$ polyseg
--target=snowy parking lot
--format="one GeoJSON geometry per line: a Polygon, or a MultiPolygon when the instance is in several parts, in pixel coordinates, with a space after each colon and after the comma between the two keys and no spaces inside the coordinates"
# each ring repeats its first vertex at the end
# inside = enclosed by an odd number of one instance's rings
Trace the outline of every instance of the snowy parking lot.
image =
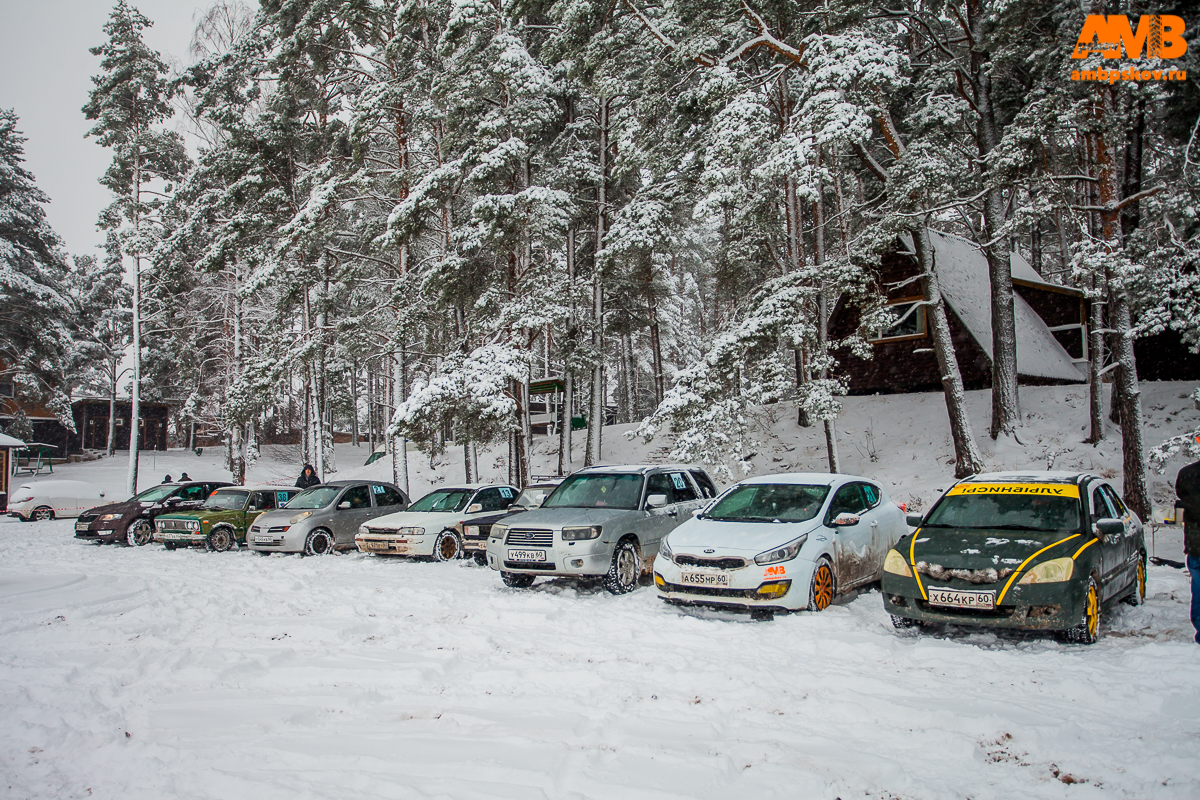
{"type": "Polygon", "coordinates": [[[866,592],[819,615],[801,614],[763,623],[667,608],[648,587],[618,598],[583,584],[541,581],[531,590],[506,590],[495,573],[466,562],[445,565],[349,555],[315,558],[93,546],[73,541],[70,521],[0,523],[0,764],[5,797],[239,798],[310,797],[713,798],[767,796],[810,798],[1200,797],[1200,649],[1190,642],[1186,574],[1168,567],[1151,568],[1147,606],[1119,609],[1105,620],[1105,637],[1094,647],[962,631],[924,637],[893,632],[877,592],[866,592]]]}

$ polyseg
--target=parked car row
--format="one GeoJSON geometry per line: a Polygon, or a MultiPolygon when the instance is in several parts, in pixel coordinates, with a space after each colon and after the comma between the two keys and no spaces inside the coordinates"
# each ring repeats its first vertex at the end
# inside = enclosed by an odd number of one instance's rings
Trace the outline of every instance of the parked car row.
{"type": "Polygon", "coordinates": [[[356,548],[365,554],[447,561],[468,556],[498,572],[505,586],[527,589],[540,575],[596,579],[613,595],[632,591],[650,573],[658,596],[666,603],[747,612],[760,619],[782,612],[824,610],[840,595],[879,582],[885,607],[897,629],[944,624],[1051,631],[1072,642],[1094,643],[1103,610],[1119,600],[1139,604],[1145,596],[1147,558],[1142,525],[1106,479],[1086,473],[1039,472],[982,474],[957,482],[923,515],[906,515],[879,483],[864,477],[822,473],[790,473],[745,479],[721,492],[703,469],[679,464],[589,467],[565,478],[537,481],[520,490],[509,484],[464,484],[436,488],[415,502],[391,483],[359,480],[336,481],[301,490],[294,487],[198,482],[157,486],[126,501],[85,511],[75,525],[77,539],[144,545],[153,539],[169,548],[200,545],[219,552],[243,545],[259,552],[296,552],[315,555],[356,548]]]}

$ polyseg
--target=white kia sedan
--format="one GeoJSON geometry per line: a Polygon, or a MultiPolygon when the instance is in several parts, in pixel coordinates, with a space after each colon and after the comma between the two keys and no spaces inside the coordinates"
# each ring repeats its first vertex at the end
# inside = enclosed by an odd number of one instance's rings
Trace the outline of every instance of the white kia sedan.
{"type": "Polygon", "coordinates": [[[748,611],[756,618],[769,618],[778,611],[821,610],[829,606],[837,595],[880,579],[886,554],[908,531],[903,511],[889,500],[881,485],[859,476],[822,473],[791,473],[751,478],[731,487],[664,538],[654,564],[654,581],[660,598],[669,603],[748,611]]]}

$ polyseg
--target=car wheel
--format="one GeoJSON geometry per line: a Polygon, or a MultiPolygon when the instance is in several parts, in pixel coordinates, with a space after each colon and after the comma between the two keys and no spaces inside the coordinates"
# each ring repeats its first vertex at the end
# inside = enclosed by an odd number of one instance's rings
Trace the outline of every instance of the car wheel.
{"type": "Polygon", "coordinates": [[[1085,594],[1084,618],[1081,622],[1064,632],[1064,638],[1067,642],[1082,644],[1094,644],[1099,637],[1100,605],[1098,587],[1094,578],[1089,577],[1085,594]]]}
{"type": "Polygon", "coordinates": [[[1136,606],[1144,604],[1146,595],[1146,578],[1147,574],[1146,565],[1146,556],[1143,552],[1139,557],[1135,575],[1134,586],[1132,592],[1125,598],[1125,602],[1131,605],[1136,606]]]}
{"type": "Polygon", "coordinates": [[[48,521],[54,519],[54,512],[52,508],[43,506],[35,509],[31,515],[30,519],[34,521],[48,521]]]}
{"type": "Polygon", "coordinates": [[[146,519],[136,519],[127,526],[125,533],[125,541],[128,546],[144,546],[151,542],[153,530],[151,524],[146,519]]]}
{"type": "Polygon", "coordinates": [[[332,553],[334,549],[334,542],[331,533],[324,529],[316,529],[309,534],[304,545],[304,554],[309,556],[324,555],[332,553]]]}
{"type": "Polygon", "coordinates": [[[175,543],[164,543],[165,550],[171,551],[175,550],[177,546],[175,543]]]}
{"type": "Polygon", "coordinates": [[[216,552],[224,552],[229,550],[236,546],[236,541],[232,529],[225,527],[217,527],[212,530],[208,536],[206,542],[207,549],[216,552]]]}
{"type": "Polygon", "coordinates": [[[632,591],[637,587],[641,563],[636,546],[632,540],[627,539],[617,543],[609,570],[603,579],[603,587],[612,594],[617,595],[628,593],[632,591]]]}
{"type": "Polygon", "coordinates": [[[920,623],[916,620],[892,614],[890,616],[893,626],[897,629],[909,629],[918,627],[920,623]]]}
{"type": "Polygon", "coordinates": [[[835,578],[830,564],[823,560],[818,563],[811,579],[810,586],[808,611],[822,611],[832,603],[835,595],[835,578]]]}
{"type": "Polygon", "coordinates": [[[462,547],[457,534],[451,530],[443,530],[438,536],[435,542],[433,550],[433,560],[443,562],[454,560],[460,557],[462,552],[462,547]]]}
{"type": "Polygon", "coordinates": [[[751,609],[750,616],[752,620],[759,621],[773,621],[775,613],[773,609],[751,609]]]}
{"type": "Polygon", "coordinates": [[[524,589],[532,585],[536,576],[528,574],[505,572],[501,572],[501,577],[505,586],[512,588],[524,589]]]}
{"type": "Polygon", "coordinates": [[[473,558],[476,564],[480,566],[487,566],[487,556],[486,551],[474,551],[473,558]]]}

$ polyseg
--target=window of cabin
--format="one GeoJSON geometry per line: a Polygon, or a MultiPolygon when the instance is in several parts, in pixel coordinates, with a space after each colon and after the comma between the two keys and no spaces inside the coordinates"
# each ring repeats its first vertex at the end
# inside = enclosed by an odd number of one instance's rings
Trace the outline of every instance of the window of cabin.
{"type": "Polygon", "coordinates": [[[926,307],[921,299],[912,299],[889,303],[888,308],[895,315],[893,324],[882,330],[877,330],[872,333],[871,339],[875,341],[911,337],[925,336],[926,332],[926,307]]]}
{"type": "Polygon", "coordinates": [[[11,382],[0,381],[0,397],[15,397],[15,383],[11,382]]]}

